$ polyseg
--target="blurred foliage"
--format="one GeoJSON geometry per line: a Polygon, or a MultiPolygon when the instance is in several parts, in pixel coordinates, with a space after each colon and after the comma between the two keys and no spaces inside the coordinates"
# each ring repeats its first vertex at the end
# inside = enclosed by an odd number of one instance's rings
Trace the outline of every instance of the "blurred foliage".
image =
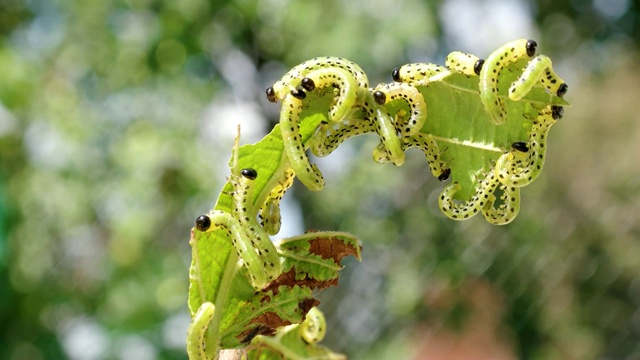
{"type": "Polygon", "coordinates": [[[0,352],[6,359],[185,359],[184,341],[188,315],[186,307],[189,229],[195,216],[211,207],[225,179],[235,125],[243,124],[243,142],[254,142],[267,133],[279,110],[264,99],[264,89],[293,65],[317,55],[345,56],[361,65],[375,83],[389,80],[392,67],[415,60],[442,63],[447,52],[458,49],[484,56],[497,45],[519,37],[538,38],[541,51],[554,59],[554,68],[571,85],[566,99],[574,105],[551,133],[548,163],[540,179],[523,191],[522,212],[512,224],[496,228],[479,219],[454,223],[439,213],[435,197],[442,185],[430,176],[422,155],[415,152],[401,169],[376,165],[368,159],[373,138],[356,139],[319,163],[329,185],[318,195],[295,185],[293,196],[301,203],[306,227],[354,232],[364,241],[363,263],[348,263],[339,288],[321,293],[329,327],[325,345],[354,359],[433,358],[553,359],[640,358],[640,229],[638,225],[640,182],[637,160],[640,156],[639,81],[638,58],[640,3],[634,0],[554,1],[406,1],[402,2],[269,0],[204,1],[118,0],[3,0],[0,4],[0,333],[0,352]]]}

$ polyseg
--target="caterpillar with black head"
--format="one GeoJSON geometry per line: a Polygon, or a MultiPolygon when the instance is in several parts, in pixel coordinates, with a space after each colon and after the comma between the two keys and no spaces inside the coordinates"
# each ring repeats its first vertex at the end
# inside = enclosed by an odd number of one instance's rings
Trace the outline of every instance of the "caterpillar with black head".
{"type": "MultiPolygon", "coordinates": [[[[309,78],[309,74],[317,70],[327,70],[331,71],[335,70],[348,73],[348,78],[353,79],[354,83],[347,79],[346,83],[356,89],[355,92],[368,90],[369,83],[366,75],[362,69],[356,64],[346,59],[338,57],[319,57],[304,62],[294,67],[289,71],[279,80],[266,90],[267,99],[271,102],[277,102],[282,100],[293,91],[301,88],[309,91],[313,91],[315,87],[321,86],[325,80],[313,79],[316,82],[313,86],[308,83],[303,84],[304,78],[309,78]]],[[[315,75],[326,74],[322,71],[319,71],[315,75]]],[[[347,104],[350,102],[342,100],[347,104]]]]}
{"type": "Polygon", "coordinates": [[[460,203],[454,201],[454,194],[461,189],[461,185],[457,182],[453,182],[444,188],[439,198],[439,206],[445,215],[454,220],[465,220],[474,216],[486,205],[499,183],[494,173],[490,172],[484,178],[480,180],[475,193],[471,198],[460,203]]]}
{"type": "Polygon", "coordinates": [[[323,314],[317,307],[312,307],[309,311],[306,316],[305,320],[300,324],[298,329],[299,333],[303,340],[309,344],[314,344],[321,341],[324,337],[326,333],[326,322],[325,318],[323,314]]]}
{"type": "Polygon", "coordinates": [[[303,144],[299,127],[299,119],[302,108],[302,101],[291,96],[288,96],[283,99],[280,114],[280,127],[284,144],[284,149],[295,173],[299,180],[308,188],[313,191],[320,191],[324,186],[324,179],[321,172],[315,164],[311,164],[306,152],[305,144],[303,144]]]}
{"type": "Polygon", "coordinates": [[[521,142],[516,142],[512,144],[513,150],[500,157],[496,165],[496,173],[500,181],[506,185],[520,187],[526,186],[534,181],[540,174],[543,168],[546,156],[546,143],[549,131],[552,125],[562,117],[563,112],[562,107],[556,106],[550,106],[540,112],[534,123],[527,143],[521,142]]]}
{"type": "Polygon", "coordinates": [[[502,124],[506,120],[507,114],[504,102],[499,91],[502,71],[511,64],[523,59],[530,59],[523,72],[516,81],[512,83],[508,91],[509,98],[514,101],[520,100],[538,83],[542,83],[552,94],[561,97],[567,92],[567,85],[555,73],[552,68],[551,60],[545,55],[535,55],[537,48],[537,43],[532,40],[520,39],[507,43],[491,54],[486,60],[480,73],[480,98],[487,113],[496,124],[502,124]]]}
{"type": "Polygon", "coordinates": [[[195,224],[195,230],[206,232],[221,229],[225,231],[231,240],[233,246],[247,271],[252,286],[258,290],[263,288],[281,273],[281,264],[275,247],[268,235],[257,222],[252,204],[254,181],[258,175],[254,169],[249,168],[241,170],[239,175],[232,172],[230,180],[233,190],[229,193],[233,198],[233,208],[232,213],[219,210],[214,210],[197,218],[195,224]]]}

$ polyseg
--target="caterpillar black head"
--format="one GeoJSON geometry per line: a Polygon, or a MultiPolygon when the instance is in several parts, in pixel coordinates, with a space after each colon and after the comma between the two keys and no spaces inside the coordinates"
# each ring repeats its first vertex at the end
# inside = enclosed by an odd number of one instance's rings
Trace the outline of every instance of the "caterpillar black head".
{"type": "Polygon", "coordinates": [[[397,67],[392,70],[392,76],[393,80],[397,82],[401,82],[400,71],[400,69],[401,68],[397,67]]]}
{"type": "Polygon", "coordinates": [[[528,152],[529,150],[529,148],[526,142],[515,142],[512,144],[512,148],[518,151],[523,152],[528,152]]]}
{"type": "Polygon", "coordinates": [[[301,86],[304,90],[309,91],[313,91],[315,88],[315,82],[311,79],[306,77],[301,80],[301,86]]]}
{"type": "Polygon", "coordinates": [[[266,94],[268,101],[273,103],[277,102],[277,99],[275,89],[274,91],[273,87],[270,87],[266,89],[266,94]]]}
{"type": "Polygon", "coordinates": [[[528,40],[525,46],[526,48],[526,52],[529,57],[533,57],[535,54],[536,53],[537,45],[536,41],[532,40],[528,40]]]}
{"type": "Polygon", "coordinates": [[[195,221],[195,225],[196,229],[203,232],[208,230],[211,226],[211,219],[206,215],[200,215],[195,221]]]}
{"type": "Polygon", "coordinates": [[[375,91],[373,95],[375,102],[380,105],[384,105],[386,102],[386,95],[384,92],[380,91],[375,91]]]}
{"type": "Polygon", "coordinates": [[[256,170],[252,168],[241,169],[241,175],[246,178],[250,180],[254,180],[257,178],[258,174],[256,170]]]}
{"type": "Polygon", "coordinates": [[[449,178],[451,174],[451,169],[449,168],[445,168],[442,173],[438,176],[438,180],[440,181],[444,181],[448,179],[449,178]]]}

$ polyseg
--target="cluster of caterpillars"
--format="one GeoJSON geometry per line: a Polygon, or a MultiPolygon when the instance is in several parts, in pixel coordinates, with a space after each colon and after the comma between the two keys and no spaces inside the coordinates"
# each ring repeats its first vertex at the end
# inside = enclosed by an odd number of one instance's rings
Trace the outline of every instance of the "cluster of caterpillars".
{"type": "MultiPolygon", "coordinates": [[[[348,138],[367,133],[377,133],[380,141],[371,154],[376,162],[402,165],[405,160],[405,151],[412,147],[423,151],[432,174],[441,181],[447,180],[452,172],[450,165],[443,158],[436,139],[423,129],[426,121],[444,121],[433,117],[427,118],[427,104],[420,89],[450,74],[461,74],[467,77],[477,77],[478,92],[469,92],[469,96],[478,96],[489,120],[498,126],[515,114],[508,114],[505,101],[521,101],[535,87],[544,87],[549,94],[562,98],[569,87],[554,73],[549,57],[535,54],[537,45],[533,40],[515,40],[501,47],[484,60],[463,52],[453,52],[447,56],[445,66],[423,63],[412,63],[393,69],[392,76],[394,82],[371,87],[364,71],[356,64],[343,58],[323,57],[307,61],[293,68],[265,92],[270,102],[280,102],[280,125],[287,163],[276,171],[263,190],[265,200],[260,204],[253,204],[256,178],[260,175],[254,168],[238,168],[238,146],[236,142],[229,181],[232,211],[213,210],[196,218],[194,231],[205,232],[224,230],[231,241],[253,287],[259,291],[281,274],[281,263],[276,249],[269,236],[279,233],[281,220],[280,201],[296,176],[309,190],[318,191],[324,187],[324,178],[316,165],[311,163],[306,153],[307,148],[317,156],[327,156],[348,138]],[[308,93],[322,91],[332,96],[332,103],[326,111],[326,119],[318,125],[310,141],[303,142],[300,132],[301,113],[309,104],[308,93]],[[503,70],[523,59],[528,60],[517,79],[510,84],[506,94],[500,93],[503,70]],[[399,101],[403,104],[399,110],[388,105],[399,101]]],[[[475,192],[465,201],[453,200],[461,185],[455,179],[443,189],[439,201],[440,208],[450,219],[463,220],[480,213],[492,224],[507,224],[517,216],[520,204],[520,188],[533,182],[540,173],[545,162],[546,140],[550,127],[563,116],[563,108],[553,104],[542,106],[533,119],[528,138],[515,141],[497,159],[491,168],[475,175],[475,192]]],[[[196,313],[190,329],[189,356],[207,358],[204,333],[214,313],[213,303],[205,302],[196,313]]],[[[303,327],[314,342],[324,333],[323,324],[315,332],[303,327]]]]}
{"type": "MultiPolygon", "coordinates": [[[[404,152],[412,146],[423,151],[432,174],[441,181],[448,179],[451,173],[450,166],[443,160],[437,143],[431,135],[421,131],[426,121],[442,121],[427,117],[427,105],[419,89],[447,74],[456,73],[478,78],[478,91],[468,96],[478,96],[490,120],[499,125],[509,120],[504,98],[508,96],[509,101],[520,101],[536,86],[542,86],[551,94],[562,98],[569,88],[553,71],[550,59],[544,55],[536,55],[536,41],[521,39],[508,43],[494,52],[485,60],[470,54],[456,51],[448,55],[444,66],[427,63],[412,63],[392,70],[393,82],[371,88],[365,74],[357,64],[343,58],[327,57],[311,59],[293,68],[265,92],[270,102],[281,102],[280,124],[286,152],[294,173],[306,187],[314,191],[322,190],[325,180],[316,165],[311,163],[306,153],[307,148],[317,156],[327,156],[348,138],[367,133],[376,133],[381,141],[373,151],[373,160],[379,163],[391,162],[396,165],[404,164],[404,152]],[[306,106],[307,94],[319,89],[328,89],[333,92],[334,97],[325,120],[317,128],[311,141],[303,143],[300,134],[300,113],[306,106]],[[519,76],[510,86],[507,94],[500,94],[503,70],[523,59],[529,60],[519,76]],[[397,100],[405,102],[407,111],[403,110],[391,113],[386,105],[397,100]]],[[[487,173],[477,174],[476,191],[472,197],[462,202],[454,201],[454,195],[461,187],[456,183],[449,184],[442,192],[439,202],[440,207],[447,216],[456,220],[465,220],[481,212],[490,223],[505,224],[513,220],[518,213],[520,200],[519,188],[532,182],[539,174],[544,164],[546,136],[551,126],[562,117],[563,110],[561,106],[548,105],[540,111],[535,119],[527,141],[515,141],[496,162],[494,168],[487,173]]]]}
{"type": "MultiPolygon", "coordinates": [[[[467,53],[453,52],[448,55],[444,66],[425,63],[408,64],[391,71],[394,82],[371,87],[364,71],[356,64],[344,58],[323,57],[312,59],[294,67],[266,91],[268,101],[281,103],[280,122],[284,146],[289,166],[276,173],[269,183],[268,194],[263,204],[255,207],[252,202],[257,171],[251,168],[237,169],[237,149],[229,180],[234,209],[229,213],[217,209],[197,218],[195,229],[201,231],[225,230],[248,272],[252,284],[257,290],[262,288],[281,273],[276,250],[269,237],[280,232],[280,201],[296,176],[309,189],[319,192],[324,186],[324,178],[316,165],[311,163],[306,153],[309,148],[316,156],[327,156],[349,137],[369,133],[378,134],[380,141],[371,155],[377,163],[404,164],[406,150],[413,147],[423,150],[432,174],[442,182],[450,178],[451,168],[442,158],[438,143],[430,134],[421,131],[426,121],[440,121],[427,118],[427,106],[420,89],[448,72],[478,78],[478,92],[468,96],[479,96],[490,120],[500,125],[508,120],[503,97],[499,92],[502,71],[512,64],[524,58],[529,60],[521,75],[510,86],[507,97],[512,101],[520,101],[534,86],[541,85],[550,93],[562,98],[567,91],[567,86],[554,72],[548,57],[535,54],[537,44],[531,40],[517,40],[500,47],[485,60],[467,53]],[[310,141],[303,143],[300,133],[300,113],[307,105],[307,94],[322,89],[334,95],[326,114],[326,121],[321,122],[310,141]],[[390,111],[386,105],[395,101],[404,102],[406,110],[390,111]]],[[[490,223],[503,224],[513,221],[519,210],[520,197],[519,188],[529,184],[540,174],[545,160],[546,140],[549,129],[564,114],[561,106],[548,105],[538,112],[527,140],[516,141],[498,159],[491,170],[476,174],[475,191],[467,201],[454,200],[455,193],[460,190],[460,184],[454,181],[444,188],[439,199],[439,207],[449,218],[463,221],[481,212],[490,223]]]]}

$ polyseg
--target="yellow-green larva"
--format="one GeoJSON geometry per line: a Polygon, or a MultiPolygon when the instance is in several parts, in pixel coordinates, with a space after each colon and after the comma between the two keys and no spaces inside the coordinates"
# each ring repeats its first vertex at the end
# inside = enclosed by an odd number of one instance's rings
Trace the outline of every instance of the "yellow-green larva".
{"type": "Polygon", "coordinates": [[[445,64],[448,69],[469,76],[478,76],[480,73],[485,60],[481,59],[474,55],[458,51],[454,51],[449,54],[445,60],[445,64]]]}
{"type": "MultiPolygon", "coordinates": [[[[220,210],[214,210],[197,218],[196,230],[201,222],[209,222],[210,226],[204,231],[208,232],[220,229],[225,231],[231,240],[232,244],[242,261],[248,272],[252,286],[257,289],[262,289],[270,280],[266,268],[263,264],[263,260],[260,254],[256,250],[256,242],[250,238],[246,228],[241,224],[239,219],[235,217],[231,214],[220,210]]],[[[279,260],[276,265],[274,262],[274,267],[280,265],[279,260]]],[[[275,253],[275,247],[273,252],[275,253]]]]}
{"type": "Polygon", "coordinates": [[[280,274],[281,266],[276,249],[268,235],[257,222],[252,205],[254,182],[259,174],[253,168],[241,169],[238,174],[236,169],[232,169],[230,181],[233,189],[230,193],[233,198],[233,209],[231,214],[220,210],[214,210],[207,214],[199,216],[195,223],[195,229],[204,232],[208,232],[220,229],[225,230],[231,241],[233,246],[246,269],[252,286],[257,290],[261,289],[280,274]]]}
{"type": "Polygon", "coordinates": [[[356,79],[351,72],[341,68],[323,68],[309,71],[301,81],[302,88],[313,89],[307,91],[312,91],[318,88],[332,87],[336,88],[338,93],[334,100],[329,113],[329,120],[334,121],[340,121],[346,118],[356,103],[361,102],[366,94],[367,89],[360,88],[356,79]]]}
{"type": "MultiPolygon", "coordinates": [[[[405,151],[410,148],[418,148],[423,152],[427,160],[428,165],[433,175],[437,178],[442,181],[446,180],[451,171],[447,164],[441,160],[439,147],[437,143],[431,135],[423,133],[417,133],[411,136],[402,137],[402,144],[405,151]]],[[[385,163],[390,160],[388,155],[383,150],[382,145],[378,145],[378,157],[374,157],[374,161],[381,163],[385,163]]]]}
{"type": "Polygon", "coordinates": [[[326,331],[326,322],[325,318],[323,314],[317,307],[313,307],[308,312],[304,321],[299,327],[299,334],[307,343],[312,344],[319,342],[324,338],[326,331]]]}
{"type": "Polygon", "coordinates": [[[310,72],[320,69],[339,69],[347,71],[356,82],[358,88],[367,89],[369,85],[367,77],[363,70],[356,64],[346,59],[338,57],[319,57],[304,62],[296,66],[289,71],[271,87],[266,90],[267,99],[272,102],[282,101],[290,92],[300,86],[303,78],[307,77],[310,72]]]}
{"type": "MultiPolygon", "coordinates": [[[[500,98],[499,89],[499,81],[502,70],[506,68],[509,64],[517,61],[523,58],[532,58],[535,54],[537,45],[536,41],[521,39],[507,43],[489,55],[486,60],[480,73],[480,81],[479,88],[481,101],[490,118],[495,124],[503,124],[507,115],[503,100],[500,98]]],[[[532,79],[525,79],[526,85],[530,85],[529,81],[536,82],[532,79]]]]}
{"type": "Polygon", "coordinates": [[[374,94],[380,92],[385,95],[384,100],[380,105],[385,105],[391,102],[399,99],[407,104],[409,109],[409,116],[405,119],[402,117],[396,117],[396,130],[404,136],[412,135],[421,130],[427,116],[427,111],[426,104],[422,95],[414,86],[402,83],[391,83],[389,84],[383,84],[376,87],[374,94]],[[400,123],[397,120],[401,118],[406,121],[400,123]]]}
{"type": "Polygon", "coordinates": [[[397,68],[393,69],[392,74],[393,81],[410,84],[416,86],[426,86],[429,82],[429,78],[442,73],[447,70],[444,66],[427,63],[410,63],[397,68]]]}
{"type": "Polygon", "coordinates": [[[533,182],[541,173],[545,162],[546,146],[546,142],[550,128],[554,123],[562,117],[562,107],[556,106],[550,106],[541,112],[532,127],[526,153],[522,144],[515,143],[511,145],[515,148],[499,158],[496,164],[496,174],[502,184],[519,187],[525,186],[533,182]]]}
{"type": "Polygon", "coordinates": [[[539,55],[532,59],[518,79],[511,86],[509,90],[509,95],[510,99],[515,101],[519,100],[529,92],[533,86],[540,82],[553,94],[562,97],[566,93],[567,87],[552,69],[552,62],[546,55],[539,55]]]}
{"type": "Polygon", "coordinates": [[[305,151],[306,150],[300,135],[299,124],[299,118],[302,107],[302,102],[292,96],[288,96],[283,99],[280,114],[280,127],[284,143],[285,151],[297,178],[308,188],[313,191],[320,191],[324,186],[324,179],[321,173],[315,164],[311,164],[309,159],[305,151]]]}
{"type": "Polygon", "coordinates": [[[313,154],[317,156],[322,157],[329,155],[332,152],[345,140],[352,137],[368,133],[372,133],[376,131],[375,126],[369,121],[364,121],[357,119],[346,119],[339,122],[323,122],[316,128],[310,148],[313,154]]]}
{"type": "MultiPolygon", "coordinates": [[[[383,150],[388,156],[391,161],[394,165],[399,166],[403,164],[405,160],[405,156],[400,139],[397,134],[396,129],[391,114],[389,114],[385,107],[380,104],[385,102],[384,101],[383,97],[385,97],[384,93],[376,91],[369,96],[374,98],[373,102],[369,101],[372,107],[367,118],[368,118],[375,127],[376,131],[379,135],[383,150]]],[[[375,149],[373,155],[374,160],[380,156],[375,149]]]]}
{"type": "Polygon", "coordinates": [[[445,215],[454,220],[465,220],[474,216],[483,208],[488,201],[491,195],[495,190],[499,183],[494,173],[490,172],[476,187],[476,192],[470,199],[459,204],[456,204],[453,199],[456,192],[461,189],[461,185],[457,182],[453,182],[444,188],[439,199],[439,206],[445,215]]]}
{"type": "Polygon", "coordinates": [[[256,251],[262,262],[246,265],[250,275],[255,272],[264,272],[269,282],[275,279],[281,273],[281,267],[278,255],[275,247],[265,230],[258,224],[252,204],[253,195],[255,184],[258,174],[256,170],[251,168],[245,168],[240,171],[240,176],[232,175],[231,182],[234,186],[233,196],[234,198],[234,213],[245,230],[249,237],[250,243],[245,247],[252,248],[255,253],[256,251]]]}
{"type": "Polygon", "coordinates": [[[198,309],[196,313],[193,317],[187,331],[187,344],[186,349],[190,360],[204,360],[213,359],[215,355],[207,351],[205,339],[207,330],[215,312],[215,307],[213,303],[209,302],[204,302],[198,309]]]}

